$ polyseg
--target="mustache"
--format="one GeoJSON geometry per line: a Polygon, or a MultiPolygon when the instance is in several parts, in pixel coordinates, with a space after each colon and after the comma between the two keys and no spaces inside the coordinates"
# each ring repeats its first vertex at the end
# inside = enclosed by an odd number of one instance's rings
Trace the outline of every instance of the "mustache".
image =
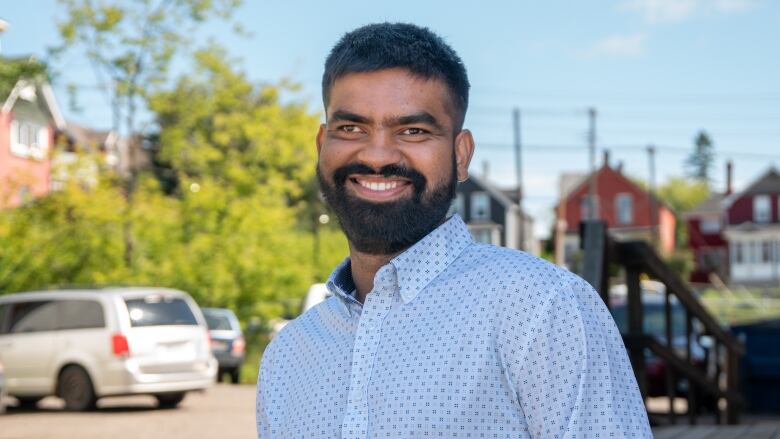
{"type": "Polygon", "coordinates": [[[338,186],[343,187],[349,175],[380,175],[384,177],[399,177],[409,179],[416,193],[421,193],[425,188],[427,181],[424,175],[413,169],[399,165],[393,164],[386,165],[376,170],[369,166],[362,163],[353,163],[340,167],[335,170],[333,175],[334,183],[338,186]]]}

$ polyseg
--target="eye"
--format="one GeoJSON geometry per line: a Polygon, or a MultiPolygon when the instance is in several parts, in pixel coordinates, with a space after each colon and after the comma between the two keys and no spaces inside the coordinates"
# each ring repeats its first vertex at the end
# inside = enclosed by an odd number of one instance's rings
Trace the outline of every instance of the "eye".
{"type": "Polygon", "coordinates": [[[428,133],[428,131],[421,128],[413,127],[412,128],[408,128],[402,131],[402,134],[407,135],[423,135],[428,133]]]}
{"type": "Polygon", "coordinates": [[[351,134],[363,133],[364,132],[359,126],[355,125],[343,125],[338,127],[337,128],[338,131],[346,133],[351,134]]]}

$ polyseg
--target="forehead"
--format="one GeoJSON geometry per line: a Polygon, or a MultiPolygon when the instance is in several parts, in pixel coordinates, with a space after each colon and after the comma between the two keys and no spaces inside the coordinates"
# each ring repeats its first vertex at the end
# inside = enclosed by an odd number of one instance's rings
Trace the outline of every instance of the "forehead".
{"type": "Polygon", "coordinates": [[[337,110],[344,110],[374,119],[381,119],[385,117],[419,113],[423,111],[430,113],[444,124],[451,125],[451,99],[444,81],[435,78],[425,79],[404,69],[386,69],[381,71],[352,73],[342,76],[335,81],[331,89],[326,115],[330,115],[337,110]]]}

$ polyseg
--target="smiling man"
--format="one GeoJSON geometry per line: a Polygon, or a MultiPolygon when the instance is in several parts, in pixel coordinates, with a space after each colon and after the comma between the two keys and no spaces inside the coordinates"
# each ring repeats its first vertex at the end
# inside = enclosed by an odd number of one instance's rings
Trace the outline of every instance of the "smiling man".
{"type": "Polygon", "coordinates": [[[542,438],[651,437],[646,414],[621,338],[603,302],[583,279],[523,252],[475,243],[459,216],[446,217],[458,181],[466,180],[475,143],[470,132],[462,128],[468,103],[469,84],[464,66],[456,53],[433,32],[413,25],[385,23],[366,26],[346,34],[333,48],[324,65],[323,88],[326,122],[317,133],[318,177],[326,201],[335,212],[349,241],[350,256],[335,270],[326,284],[333,296],[287,325],[267,348],[262,361],[257,394],[257,425],[259,438],[542,438]]]}

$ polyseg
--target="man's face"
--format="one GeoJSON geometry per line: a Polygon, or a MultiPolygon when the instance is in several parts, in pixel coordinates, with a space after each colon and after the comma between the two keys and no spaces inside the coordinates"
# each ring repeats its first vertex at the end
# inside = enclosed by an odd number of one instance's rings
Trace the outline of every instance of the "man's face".
{"type": "Polygon", "coordinates": [[[455,134],[451,100],[444,82],[433,79],[427,80],[412,75],[405,69],[389,69],[373,72],[348,74],[338,79],[332,87],[326,112],[328,121],[321,126],[316,140],[319,154],[318,175],[325,199],[336,213],[352,246],[360,252],[372,254],[395,254],[407,248],[426,235],[442,222],[454,194],[456,180],[465,180],[474,145],[471,134],[465,130],[455,134]]]}

